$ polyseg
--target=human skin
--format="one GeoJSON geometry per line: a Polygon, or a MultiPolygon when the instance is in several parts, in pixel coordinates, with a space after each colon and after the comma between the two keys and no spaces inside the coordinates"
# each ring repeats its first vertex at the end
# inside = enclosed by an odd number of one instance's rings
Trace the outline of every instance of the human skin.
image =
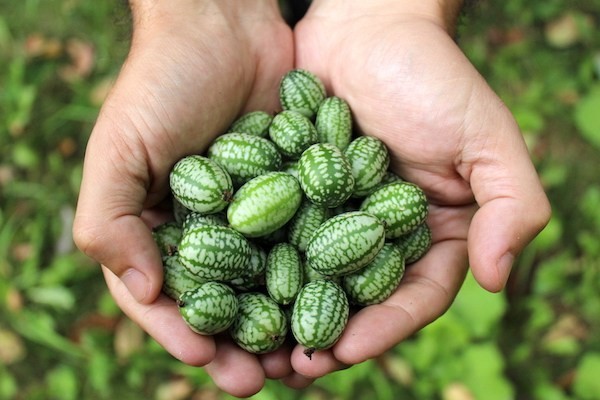
{"type": "Polygon", "coordinates": [[[519,131],[508,110],[462,54],[450,36],[460,2],[427,0],[398,1],[316,0],[293,33],[282,20],[275,0],[180,0],[177,7],[163,0],[133,0],[134,32],[131,50],[115,85],[102,108],[88,144],[73,235],[79,248],[101,263],[109,290],[122,310],[174,356],[187,364],[203,366],[220,388],[238,397],[248,396],[261,389],[266,379],[280,379],[293,388],[305,387],[317,377],[379,355],[440,316],[448,308],[462,284],[469,263],[479,284],[492,292],[503,289],[514,257],[549,220],[549,207],[519,131]],[[181,318],[174,301],[161,294],[162,264],[149,228],[169,218],[159,206],[168,193],[168,174],[173,164],[185,154],[199,153],[241,113],[252,110],[278,110],[277,86],[282,75],[294,66],[309,69],[323,79],[329,92],[348,100],[359,132],[383,139],[392,154],[392,169],[424,188],[431,203],[429,220],[435,242],[428,254],[409,268],[399,289],[383,304],[366,308],[352,317],[340,341],[331,350],[316,352],[310,361],[299,347],[292,349],[285,347],[270,355],[256,356],[237,348],[225,335],[206,337],[191,332],[181,318]]]}

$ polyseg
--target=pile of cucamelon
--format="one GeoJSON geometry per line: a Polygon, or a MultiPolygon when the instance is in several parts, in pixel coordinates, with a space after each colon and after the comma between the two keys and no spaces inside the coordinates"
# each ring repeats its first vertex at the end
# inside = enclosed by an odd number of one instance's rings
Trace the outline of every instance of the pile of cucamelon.
{"type": "Polygon", "coordinates": [[[228,131],[215,139],[204,154],[186,156],[175,164],[170,175],[170,185],[174,201],[174,220],[155,227],[152,233],[163,257],[164,273],[163,291],[177,301],[181,315],[192,330],[205,336],[227,331],[238,345],[247,351],[258,354],[275,351],[291,334],[304,348],[309,359],[315,351],[329,348],[339,339],[347,323],[350,306],[360,307],[382,302],[396,290],[404,274],[405,266],[421,258],[431,245],[431,233],[425,221],[428,211],[427,199],[419,187],[402,179],[389,170],[390,158],[385,144],[375,137],[354,135],[350,108],[344,100],[335,96],[327,97],[324,85],[313,73],[298,68],[286,73],[280,83],[280,101],[283,110],[275,115],[262,111],[249,112],[234,122],[228,131]]]}

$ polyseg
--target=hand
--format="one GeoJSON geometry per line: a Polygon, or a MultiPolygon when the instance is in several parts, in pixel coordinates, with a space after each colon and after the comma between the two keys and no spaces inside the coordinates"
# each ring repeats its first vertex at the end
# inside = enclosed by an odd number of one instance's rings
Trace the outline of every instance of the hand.
{"type": "MultiPolygon", "coordinates": [[[[266,378],[277,378],[292,373],[288,349],[260,358],[246,353],[227,340],[197,335],[185,325],[173,301],[160,294],[162,282],[162,263],[149,228],[165,220],[157,207],[168,193],[168,174],[174,163],[186,154],[199,153],[241,113],[252,110],[275,111],[278,107],[278,86],[281,76],[293,67],[292,32],[281,18],[276,0],[231,1],[181,0],[175,6],[169,1],[132,0],[134,31],[131,50],[113,89],[103,106],[89,141],[84,164],[84,173],[74,227],[74,240],[84,252],[101,263],[109,289],[121,309],[174,356],[188,364],[203,366],[222,389],[238,396],[246,396],[260,390],[266,378]]],[[[292,376],[287,378],[298,386],[306,385],[310,380],[292,376]]]]}
{"type": "Polygon", "coordinates": [[[455,297],[462,283],[469,264],[476,279],[487,291],[500,291],[505,284],[514,258],[549,220],[550,208],[518,128],[510,113],[458,48],[448,33],[447,14],[439,5],[448,3],[433,1],[398,2],[382,0],[374,2],[315,0],[305,17],[295,28],[296,67],[309,69],[323,80],[330,94],[334,94],[348,101],[360,133],[378,137],[386,143],[392,156],[392,167],[399,175],[423,187],[431,204],[428,221],[433,233],[433,246],[424,258],[408,268],[399,289],[383,304],[365,308],[352,317],[340,341],[329,351],[315,353],[311,361],[297,347],[292,355],[292,367],[301,374],[316,378],[334,370],[378,356],[444,313],[455,297]]]}

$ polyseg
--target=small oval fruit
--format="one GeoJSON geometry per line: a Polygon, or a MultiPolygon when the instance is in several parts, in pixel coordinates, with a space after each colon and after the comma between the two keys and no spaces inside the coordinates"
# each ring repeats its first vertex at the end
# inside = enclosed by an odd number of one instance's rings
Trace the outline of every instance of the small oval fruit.
{"type": "Polygon", "coordinates": [[[336,146],[341,150],[345,150],[352,140],[352,116],[349,106],[346,101],[336,96],[326,98],[321,104],[316,115],[315,127],[317,131],[318,141],[322,143],[330,143],[336,146]]]}
{"type": "Polygon", "coordinates": [[[182,236],[182,228],[174,221],[168,221],[157,226],[152,229],[152,236],[159,249],[161,256],[166,256],[174,254],[177,249],[182,236]]]}
{"type": "Polygon", "coordinates": [[[270,296],[279,304],[286,305],[293,302],[302,286],[303,280],[303,267],[299,252],[294,246],[288,243],[277,243],[271,250],[268,255],[265,277],[267,290],[270,296]]]}
{"type": "Polygon", "coordinates": [[[420,224],[424,222],[428,214],[428,203],[424,191],[416,185],[405,181],[396,181],[391,183],[381,186],[366,197],[361,204],[360,209],[373,215],[385,222],[387,239],[395,239],[417,228],[420,224]]]}
{"type": "Polygon", "coordinates": [[[229,281],[243,275],[250,259],[251,249],[248,240],[241,234],[230,227],[214,225],[200,225],[184,232],[177,254],[179,261],[193,274],[203,280],[229,281]]]}
{"type": "Polygon", "coordinates": [[[307,199],[304,199],[294,216],[288,224],[288,234],[287,238],[290,244],[294,245],[301,252],[305,252],[308,241],[316,229],[330,217],[331,209],[314,203],[307,199]]]}
{"type": "Polygon", "coordinates": [[[400,248],[406,259],[406,263],[409,264],[416,262],[431,248],[432,242],[432,234],[430,229],[426,222],[424,222],[412,231],[396,239],[395,242],[400,248]]]}
{"type": "Polygon", "coordinates": [[[293,216],[300,205],[302,200],[302,191],[296,179],[288,173],[278,171],[264,174],[252,179],[241,187],[235,194],[227,211],[227,217],[231,227],[248,237],[261,237],[274,232],[285,225],[293,216]]]}
{"type": "Polygon", "coordinates": [[[238,294],[238,313],[233,323],[230,328],[230,334],[234,341],[243,349],[254,354],[262,354],[272,352],[281,346],[285,340],[288,329],[288,325],[286,315],[277,303],[272,299],[266,295],[256,292],[238,294]]]}
{"type": "Polygon", "coordinates": [[[298,343],[305,347],[305,353],[310,359],[315,351],[330,348],[339,340],[347,323],[349,314],[349,303],[346,295],[339,285],[329,280],[316,280],[305,285],[298,295],[294,304],[291,319],[291,330],[298,343]]]}
{"type": "Polygon", "coordinates": [[[364,306],[381,303],[389,297],[397,288],[404,274],[405,264],[404,257],[399,247],[393,243],[386,243],[373,260],[368,265],[356,272],[347,275],[342,278],[342,286],[347,294],[350,302],[355,304],[364,306]]]}
{"type": "Polygon", "coordinates": [[[355,211],[336,215],[325,222],[314,232],[308,243],[306,253],[306,262],[316,271],[327,276],[341,276],[359,270],[373,260],[384,244],[385,238],[385,230],[383,222],[374,216],[363,211],[355,211]]]}
{"type": "Polygon", "coordinates": [[[300,184],[305,194],[313,203],[325,206],[331,208],[337,207],[346,201],[353,194],[355,182],[352,172],[352,168],[342,151],[334,145],[327,143],[317,143],[305,150],[298,163],[298,174],[300,184]]]}
{"type": "Polygon", "coordinates": [[[270,140],[261,137],[243,133],[227,133],[216,138],[209,147],[207,151],[208,158],[219,163],[228,173],[232,179],[233,185],[237,188],[253,178],[268,172],[278,170],[281,166],[282,160],[281,155],[274,144],[270,140]]]}
{"type": "Polygon", "coordinates": [[[273,116],[265,111],[258,110],[256,111],[252,111],[245,114],[240,117],[232,124],[228,130],[228,132],[239,132],[256,136],[265,137],[268,135],[268,129],[273,119],[273,116]]]}
{"type": "Polygon", "coordinates": [[[187,325],[195,332],[204,335],[213,335],[227,330],[233,322],[237,314],[238,308],[238,300],[233,289],[222,283],[214,282],[205,282],[195,289],[184,292],[179,298],[177,303],[179,307],[179,311],[187,325]]]}
{"type": "Polygon", "coordinates": [[[249,291],[261,285],[264,285],[265,278],[264,277],[268,254],[262,247],[253,242],[249,242],[251,249],[251,254],[249,262],[243,274],[239,277],[229,282],[229,284],[239,291],[249,291]]]}
{"type": "Polygon", "coordinates": [[[175,198],[185,207],[193,211],[208,214],[218,212],[226,208],[233,193],[233,187],[231,179],[229,175],[219,164],[205,157],[197,155],[192,155],[183,158],[174,165],[169,177],[171,190],[175,198]]]}
{"type": "Polygon", "coordinates": [[[205,281],[190,273],[181,263],[176,255],[171,255],[163,257],[163,280],[162,291],[168,296],[175,300],[177,300],[182,293],[195,288],[205,281]]]}
{"type": "Polygon", "coordinates": [[[326,93],[325,88],[322,82],[316,75],[309,71],[302,69],[293,69],[284,75],[280,81],[279,92],[280,102],[283,110],[293,110],[299,112],[312,120],[315,116],[321,103],[326,98],[326,93]]]}
{"type": "Polygon", "coordinates": [[[290,159],[299,159],[303,151],[307,149],[310,145],[317,143],[317,132],[311,120],[301,113],[290,110],[280,112],[275,116],[269,129],[269,136],[281,154],[290,159]]]}
{"type": "Polygon", "coordinates": [[[348,146],[344,153],[352,168],[352,173],[355,179],[355,186],[353,196],[358,197],[363,197],[369,194],[374,188],[378,186],[387,172],[390,161],[389,153],[384,143],[380,140],[374,137],[368,136],[361,136],[352,141],[348,146]]]}

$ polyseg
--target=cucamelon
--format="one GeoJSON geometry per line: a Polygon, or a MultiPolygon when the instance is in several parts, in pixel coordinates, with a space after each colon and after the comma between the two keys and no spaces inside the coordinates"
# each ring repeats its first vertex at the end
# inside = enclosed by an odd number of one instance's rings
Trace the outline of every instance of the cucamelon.
{"type": "Polygon", "coordinates": [[[330,217],[330,209],[324,206],[319,205],[312,203],[309,199],[304,199],[294,216],[289,222],[287,231],[289,243],[297,247],[300,252],[305,252],[308,241],[316,229],[330,217]]]}
{"type": "Polygon", "coordinates": [[[205,280],[228,281],[242,276],[250,260],[251,250],[249,243],[243,235],[229,227],[214,225],[201,225],[185,231],[179,246],[177,255],[180,262],[193,274],[199,278],[205,280]]]}
{"type": "Polygon", "coordinates": [[[217,163],[205,157],[198,155],[193,155],[182,158],[175,164],[170,174],[170,184],[171,190],[175,198],[184,206],[190,210],[208,214],[218,212],[226,208],[233,193],[233,187],[231,178],[227,172],[217,163]]]}
{"type": "Polygon", "coordinates": [[[267,172],[279,170],[281,166],[282,160],[281,155],[274,144],[271,141],[261,137],[243,133],[227,133],[216,138],[209,147],[207,151],[208,158],[219,163],[229,174],[236,189],[251,179],[267,172]]]}
{"type": "Polygon", "coordinates": [[[274,351],[282,345],[286,337],[288,330],[288,325],[286,315],[277,303],[272,299],[264,294],[256,292],[249,292],[238,295],[238,313],[233,323],[230,328],[230,334],[234,341],[242,348],[250,353],[261,354],[274,351]]]}
{"type": "Polygon", "coordinates": [[[432,244],[432,236],[431,231],[426,222],[424,222],[412,231],[397,238],[395,242],[400,248],[406,259],[406,263],[409,264],[416,262],[429,250],[432,244]]]}
{"type": "Polygon", "coordinates": [[[351,166],[353,175],[355,179],[355,186],[353,196],[358,197],[363,197],[370,193],[381,181],[385,175],[389,165],[390,159],[388,151],[384,143],[380,140],[371,136],[360,136],[352,141],[348,146],[344,153],[351,166]]]}
{"type": "Polygon", "coordinates": [[[403,276],[405,267],[405,261],[401,250],[395,243],[386,243],[373,260],[368,265],[356,272],[342,277],[342,286],[347,294],[350,302],[359,305],[368,305],[380,303],[387,299],[397,288],[403,276]]]}
{"type": "Polygon", "coordinates": [[[265,277],[266,281],[266,287],[270,297],[280,304],[285,305],[292,303],[302,286],[303,280],[303,268],[301,258],[297,249],[292,245],[288,243],[278,243],[272,248],[268,254],[265,277]]]}
{"type": "Polygon", "coordinates": [[[340,214],[327,220],[314,232],[308,243],[306,253],[306,262],[316,271],[327,276],[341,276],[358,270],[368,264],[377,254],[384,245],[385,237],[384,223],[374,216],[363,211],[355,211],[340,214]]]}
{"type": "Polygon", "coordinates": [[[174,254],[177,249],[182,236],[182,229],[174,220],[160,224],[152,229],[152,236],[159,249],[161,256],[166,256],[174,254]]]}
{"type": "Polygon", "coordinates": [[[352,194],[354,190],[355,181],[352,172],[352,167],[340,149],[334,145],[327,143],[317,143],[308,148],[302,155],[298,163],[298,174],[300,184],[305,194],[313,203],[325,206],[331,208],[338,206],[345,202],[352,194]]]}
{"type": "Polygon", "coordinates": [[[290,159],[298,159],[304,151],[311,145],[317,143],[317,132],[312,122],[304,115],[296,111],[288,110],[280,113],[275,116],[269,130],[269,136],[281,154],[290,159]]]}
{"type": "Polygon", "coordinates": [[[424,222],[428,214],[428,206],[427,199],[422,189],[415,184],[404,181],[397,181],[381,186],[366,197],[361,204],[360,209],[373,215],[385,222],[387,239],[395,239],[417,228],[420,224],[424,222]]]}
{"type": "Polygon", "coordinates": [[[335,344],[341,336],[347,323],[349,312],[349,303],[346,295],[340,286],[331,280],[316,280],[303,286],[294,303],[291,320],[291,330],[298,343],[305,347],[305,353],[310,359],[315,351],[329,348],[335,344]]]}
{"type": "Polygon", "coordinates": [[[204,283],[204,281],[193,274],[181,264],[177,255],[163,256],[163,281],[162,290],[165,294],[173,299],[177,300],[181,294],[189,290],[192,290],[202,283],[204,283]]]}
{"type": "Polygon", "coordinates": [[[317,132],[318,141],[322,143],[330,143],[336,146],[341,150],[345,150],[352,140],[352,118],[350,109],[346,101],[336,96],[326,98],[321,104],[316,115],[315,127],[317,132]]]}
{"type": "Polygon", "coordinates": [[[227,330],[234,320],[238,311],[238,300],[234,291],[228,286],[222,283],[214,282],[207,282],[201,284],[194,289],[184,292],[179,298],[177,302],[180,313],[187,324],[194,332],[204,335],[212,335],[227,330]]]}
{"type": "Polygon", "coordinates": [[[302,198],[302,191],[296,179],[289,174],[280,171],[267,173],[250,180],[236,192],[227,211],[227,215],[230,226],[248,237],[257,237],[264,236],[273,232],[285,225],[293,216],[300,205],[302,198]]]}
{"type": "Polygon", "coordinates": [[[302,69],[294,69],[285,74],[280,81],[279,92],[280,102],[283,110],[293,110],[299,112],[312,120],[315,116],[321,103],[326,98],[326,91],[322,82],[316,75],[309,71],[302,69]]]}
{"type": "Polygon", "coordinates": [[[266,137],[268,134],[268,129],[273,119],[273,115],[266,112],[258,110],[259,111],[252,111],[245,114],[240,117],[232,124],[228,130],[228,132],[238,132],[262,137],[266,137]]]}

